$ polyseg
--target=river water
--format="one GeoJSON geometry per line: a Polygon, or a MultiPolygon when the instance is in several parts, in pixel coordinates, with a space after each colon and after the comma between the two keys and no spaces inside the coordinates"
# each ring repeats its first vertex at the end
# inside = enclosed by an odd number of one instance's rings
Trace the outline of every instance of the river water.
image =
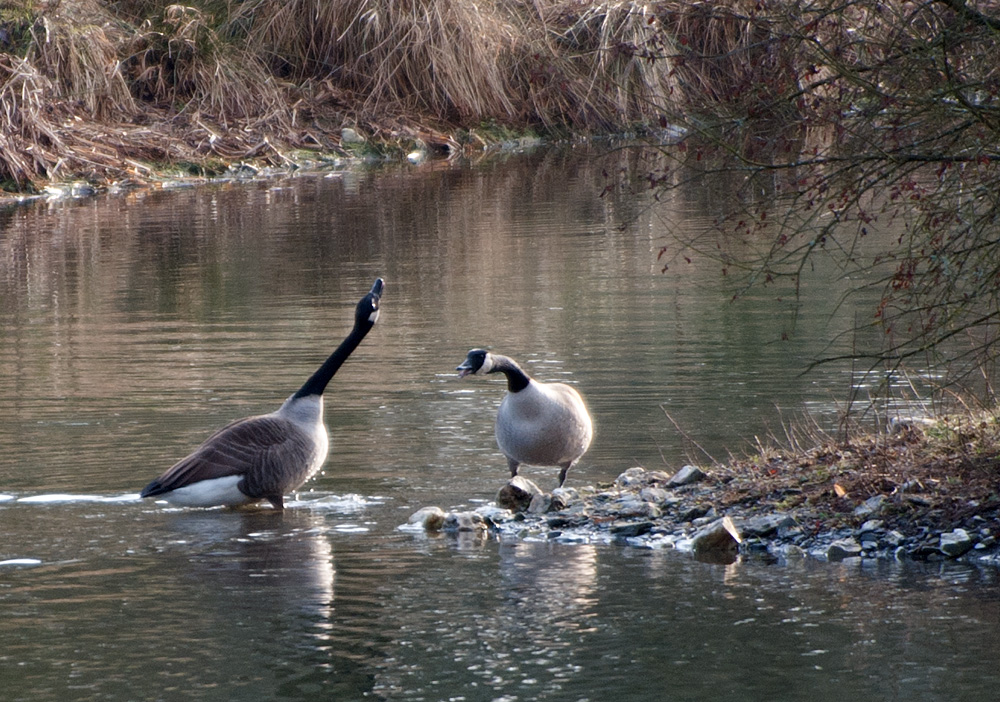
{"type": "MultiPolygon", "coordinates": [[[[539,379],[572,382],[584,393],[596,422],[596,442],[568,479],[569,486],[607,482],[634,464],[668,471],[741,452],[804,410],[832,430],[857,373],[849,366],[826,365],[803,375],[810,360],[836,349],[835,332],[873,307],[864,297],[842,300],[844,281],[834,272],[814,271],[798,301],[780,285],[733,299],[734,282],[711,261],[674,258],[665,273],[660,252],[673,231],[708,231],[727,184],[699,184],[661,201],[616,185],[621,157],[568,149],[515,155],[479,163],[327,173],[29,203],[0,211],[0,700],[356,700],[727,700],[766,699],[993,700],[1000,685],[1000,599],[996,572],[958,564],[699,562],[687,554],[603,545],[430,536],[397,529],[419,507],[472,508],[490,501],[507,476],[491,430],[504,383],[490,378],[457,379],[454,368],[475,345],[512,355],[539,379]],[[387,279],[380,322],[332,382],[326,397],[332,456],[284,513],[175,509],[136,497],[141,487],[228,420],[277,408],[349,331],[354,305],[377,275],[387,279]]],[[[527,467],[523,473],[545,487],[554,484],[557,470],[527,467]]]]}

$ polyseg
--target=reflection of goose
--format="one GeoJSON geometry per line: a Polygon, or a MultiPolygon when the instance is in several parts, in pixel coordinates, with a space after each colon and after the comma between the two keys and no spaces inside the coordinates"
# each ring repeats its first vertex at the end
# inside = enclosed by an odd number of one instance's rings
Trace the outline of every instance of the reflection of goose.
{"type": "Polygon", "coordinates": [[[560,465],[559,486],[563,485],[568,471],[588,449],[593,435],[592,421],[580,394],[571,386],[561,383],[544,383],[533,379],[524,372],[513,359],[481,349],[472,349],[458,369],[460,378],[470,374],[501,372],[507,377],[508,391],[498,411],[495,434],[499,448],[507,458],[512,477],[517,475],[520,463],[542,466],[560,465]]]}
{"type": "Polygon", "coordinates": [[[328,435],[323,420],[323,392],[335,373],[373,327],[377,319],[384,281],[379,277],[370,291],[357,305],[353,329],[339,346],[297,392],[287,399],[277,411],[236,421],[215,433],[193,452],[146,486],[141,493],[141,498],[159,496],[174,504],[201,507],[223,505],[236,507],[265,499],[278,509],[283,509],[283,495],[299,487],[317,471],[326,459],[328,448],[328,435]]]}

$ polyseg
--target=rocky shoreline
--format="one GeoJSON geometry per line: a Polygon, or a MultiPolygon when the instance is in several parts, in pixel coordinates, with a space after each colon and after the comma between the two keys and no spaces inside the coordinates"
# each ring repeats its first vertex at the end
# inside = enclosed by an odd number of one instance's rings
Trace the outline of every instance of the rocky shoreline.
{"type": "MultiPolygon", "coordinates": [[[[547,494],[522,476],[515,477],[500,489],[495,502],[472,511],[448,513],[434,506],[414,512],[405,528],[434,532],[493,534],[507,538],[546,540],[562,543],[619,543],[647,549],[678,549],[708,560],[730,562],[743,555],[781,561],[802,557],[835,562],[847,559],[953,560],[1000,568],[1000,503],[994,494],[948,495],[948,481],[936,479],[910,466],[913,478],[900,482],[889,480],[878,483],[883,490],[862,491],[850,482],[851,468],[827,475],[821,484],[808,483],[819,461],[803,466],[803,458],[783,456],[780,470],[748,472],[744,464],[708,469],[686,466],[673,473],[634,467],[623,472],[611,485],[559,488],[547,494]]],[[[894,438],[895,458],[901,458],[899,448],[915,443],[911,437],[894,438]]],[[[845,452],[858,453],[858,443],[833,455],[840,460],[845,452]]],[[[812,454],[830,458],[828,450],[815,449],[812,454]]],[[[868,465],[869,481],[874,466],[868,465]]]]}

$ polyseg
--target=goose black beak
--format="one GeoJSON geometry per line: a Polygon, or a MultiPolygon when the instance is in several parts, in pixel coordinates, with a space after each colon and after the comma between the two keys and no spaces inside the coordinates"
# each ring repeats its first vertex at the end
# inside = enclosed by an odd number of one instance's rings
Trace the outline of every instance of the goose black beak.
{"type": "Polygon", "coordinates": [[[369,293],[379,298],[382,295],[384,287],[384,279],[380,277],[375,280],[375,281],[369,293]]]}
{"type": "Polygon", "coordinates": [[[455,369],[459,372],[457,377],[462,378],[474,372],[471,367],[467,362],[463,362],[463,363],[455,369]]]}

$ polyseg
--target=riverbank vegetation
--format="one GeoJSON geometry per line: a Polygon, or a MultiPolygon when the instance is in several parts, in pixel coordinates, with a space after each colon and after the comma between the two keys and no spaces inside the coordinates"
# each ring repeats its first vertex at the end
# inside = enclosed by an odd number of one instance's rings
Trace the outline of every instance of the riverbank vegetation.
{"type": "Polygon", "coordinates": [[[848,333],[858,340],[849,354],[888,380],[912,364],[943,369],[941,375],[991,404],[1000,339],[1000,254],[998,250],[1000,109],[1000,6],[993,0],[929,0],[889,3],[872,0],[726,0],[712,3],[561,0],[340,0],[192,0],[182,5],[153,0],[29,0],[0,3],[0,181],[7,190],[35,192],[52,181],[83,179],[96,184],[150,179],[166,167],[211,174],[243,162],[284,167],[349,154],[424,149],[449,154],[480,150],[508,134],[536,133],[552,137],[628,133],[643,149],[624,181],[661,194],[705,174],[732,179],[732,201],[717,205],[716,228],[742,248],[724,247],[665,223],[661,261],[665,272],[696,257],[716,258],[725,275],[743,274],[747,285],[799,284],[801,271],[819,264],[874,282],[881,302],[848,333]],[[893,232],[893,246],[867,244],[873,229],[893,232]]]}

